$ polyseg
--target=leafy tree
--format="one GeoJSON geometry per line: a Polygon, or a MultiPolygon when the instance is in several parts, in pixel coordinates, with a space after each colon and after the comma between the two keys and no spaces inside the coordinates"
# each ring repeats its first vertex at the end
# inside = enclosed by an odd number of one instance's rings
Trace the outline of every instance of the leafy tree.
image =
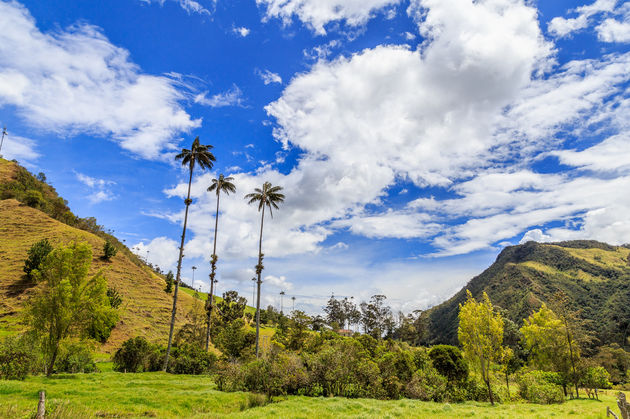
{"type": "Polygon", "coordinates": [[[199,137],[196,137],[192,144],[191,149],[182,149],[181,153],[176,156],[176,160],[181,160],[184,166],[188,165],[189,171],[189,177],[187,197],[184,202],[185,204],[185,213],[178,260],[174,294],[168,342],[164,364],[163,371],[167,371],[176,317],[178,290],[181,278],[181,270],[184,248],[185,235],[186,231],[189,207],[192,202],[190,198],[192,176],[196,164],[202,169],[211,169],[216,158],[210,151],[214,146],[200,144],[199,137]]]}
{"type": "Polygon", "coordinates": [[[303,348],[305,341],[308,336],[308,327],[311,323],[311,319],[305,312],[298,310],[294,310],[291,314],[288,324],[285,341],[285,346],[291,350],[300,350],[303,348]]]}
{"type": "Polygon", "coordinates": [[[109,240],[106,240],[103,247],[103,257],[105,260],[109,260],[117,254],[118,250],[109,240]]]}
{"type": "Polygon", "coordinates": [[[44,284],[40,292],[32,299],[28,311],[29,322],[32,329],[41,337],[42,349],[47,366],[46,374],[51,376],[58,353],[60,341],[71,336],[80,336],[84,334],[93,321],[95,313],[106,313],[112,310],[106,294],[107,288],[105,279],[100,271],[89,279],[88,274],[92,259],[92,252],[90,246],[86,243],[73,243],[68,246],[62,246],[51,251],[42,263],[39,270],[34,271],[35,280],[44,284]]]}
{"type": "Polygon", "coordinates": [[[187,323],[182,326],[175,336],[175,346],[180,346],[185,343],[200,348],[204,348],[205,342],[205,315],[202,303],[198,298],[194,298],[192,307],[188,313],[187,319],[187,323]]]}
{"type": "Polygon", "coordinates": [[[256,265],[257,281],[256,323],[256,357],[259,357],[259,337],[260,315],[260,309],[261,275],[264,268],[262,262],[264,256],[262,252],[262,243],[264,219],[265,207],[269,208],[270,215],[273,217],[273,209],[279,209],[278,204],[284,202],[285,196],[281,192],[283,188],[279,186],[274,186],[269,182],[265,182],[261,188],[255,188],[254,192],[246,195],[244,199],[249,199],[248,204],[258,203],[258,211],[261,212],[261,224],[259,244],[259,251],[258,264],[256,265]]]}
{"type": "Polygon", "coordinates": [[[599,347],[597,353],[593,359],[594,363],[597,365],[603,366],[610,373],[610,380],[614,384],[621,384],[626,382],[630,368],[630,352],[628,352],[615,343],[608,345],[599,347]]]}
{"type": "Polygon", "coordinates": [[[344,309],[342,302],[337,299],[332,295],[323,309],[326,314],[326,319],[329,325],[336,324],[340,326],[338,327],[343,327],[346,319],[344,309]]]}
{"type": "Polygon", "coordinates": [[[241,357],[245,349],[253,344],[256,339],[252,331],[248,333],[245,327],[245,321],[241,318],[236,318],[222,325],[215,339],[218,348],[222,351],[224,355],[231,359],[235,359],[241,357]]]}
{"type": "Polygon", "coordinates": [[[216,253],[217,234],[218,228],[220,193],[223,192],[227,195],[236,191],[232,177],[225,177],[222,173],[218,179],[212,179],[212,184],[206,189],[210,192],[215,191],[217,198],[217,207],[215,217],[215,223],[213,247],[213,253],[211,257],[210,290],[206,307],[207,313],[206,350],[208,350],[210,339],[211,318],[212,308],[214,300],[213,296],[216,271],[216,264],[218,260],[216,253]]]}
{"type": "Polygon", "coordinates": [[[111,308],[117,309],[121,305],[123,300],[121,295],[120,294],[116,289],[112,288],[108,288],[107,291],[107,296],[109,300],[111,308]]]}
{"type": "Polygon", "coordinates": [[[33,208],[39,208],[45,201],[43,196],[41,192],[37,190],[28,190],[26,193],[25,197],[25,201],[27,205],[33,208]]]}
{"type": "Polygon", "coordinates": [[[523,336],[523,343],[526,349],[530,351],[530,362],[536,367],[541,370],[558,372],[564,379],[563,386],[565,396],[567,392],[566,387],[570,374],[572,361],[572,357],[580,356],[577,348],[571,353],[567,344],[566,337],[566,331],[562,321],[543,303],[539,311],[534,313],[524,320],[524,326],[520,329],[523,336]]]}
{"type": "Polygon", "coordinates": [[[247,302],[247,300],[243,297],[238,295],[237,291],[228,291],[223,294],[223,300],[217,304],[217,310],[220,318],[223,323],[228,323],[234,320],[243,318],[247,302]]]}
{"type": "Polygon", "coordinates": [[[165,278],[166,284],[164,291],[169,294],[173,291],[174,276],[172,271],[169,271],[166,276],[165,278]]]}
{"type": "Polygon", "coordinates": [[[375,338],[380,339],[391,324],[389,321],[392,317],[391,308],[385,305],[386,296],[382,295],[373,295],[368,303],[365,302],[361,303],[362,321],[364,326],[365,332],[369,334],[375,338]]]}
{"type": "Polygon", "coordinates": [[[27,259],[25,261],[23,269],[29,279],[32,279],[32,271],[39,269],[41,263],[45,258],[53,249],[52,245],[49,243],[48,239],[43,239],[33,244],[29,250],[27,259]]]}
{"type": "Polygon", "coordinates": [[[597,367],[591,366],[586,368],[586,370],[581,380],[582,386],[588,389],[594,390],[594,395],[598,400],[598,389],[607,388],[611,388],[611,384],[609,381],[610,376],[608,372],[604,367],[599,366],[597,367]]]}
{"type": "Polygon", "coordinates": [[[149,343],[143,336],[137,336],[137,337],[129,339],[123,343],[121,347],[116,352],[113,357],[114,369],[115,371],[132,373],[139,372],[149,371],[149,359],[155,347],[149,343]]]}
{"type": "Polygon", "coordinates": [[[447,378],[449,384],[464,382],[468,376],[468,366],[464,360],[461,352],[457,347],[449,345],[434,345],[429,352],[429,356],[435,369],[443,376],[447,378]]]}
{"type": "Polygon", "coordinates": [[[458,338],[467,358],[479,365],[482,378],[488,389],[491,404],[495,405],[490,383],[490,368],[493,361],[500,361],[502,353],[503,329],[503,318],[495,311],[487,294],[484,292],[481,301],[477,302],[473,297],[469,290],[467,290],[467,300],[464,305],[460,304],[458,338]]]}

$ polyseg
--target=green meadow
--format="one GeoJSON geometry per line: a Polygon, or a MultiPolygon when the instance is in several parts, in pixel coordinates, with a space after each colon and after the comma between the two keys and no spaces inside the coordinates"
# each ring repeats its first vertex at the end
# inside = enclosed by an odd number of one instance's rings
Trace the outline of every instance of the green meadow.
{"type": "Polygon", "coordinates": [[[613,391],[602,392],[599,401],[587,399],[571,400],[561,405],[537,405],[520,402],[500,404],[493,407],[488,403],[474,402],[451,404],[415,401],[406,399],[387,401],[369,399],[321,398],[294,396],[275,398],[267,404],[263,396],[241,392],[229,393],[217,391],[211,376],[174,375],[159,372],[126,374],[109,371],[111,364],[102,362],[99,366],[103,372],[92,374],[61,374],[48,378],[41,376],[30,376],[24,381],[0,380],[0,417],[9,419],[35,417],[39,390],[46,390],[47,418],[90,418],[94,417],[117,418],[143,418],[147,417],[168,418],[315,418],[447,418],[464,417],[487,418],[606,418],[606,405],[617,411],[613,391]]]}

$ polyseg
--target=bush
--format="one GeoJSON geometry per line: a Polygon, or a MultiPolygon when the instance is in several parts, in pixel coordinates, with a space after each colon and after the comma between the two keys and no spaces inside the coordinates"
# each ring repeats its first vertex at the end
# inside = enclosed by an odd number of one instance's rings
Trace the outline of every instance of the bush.
{"type": "Polygon", "coordinates": [[[560,384],[562,380],[558,373],[539,371],[536,370],[525,373],[519,377],[518,382],[520,390],[520,394],[522,398],[533,403],[544,404],[563,403],[565,400],[563,391],[560,384]]]}
{"type": "Polygon", "coordinates": [[[122,345],[116,352],[113,358],[114,370],[121,372],[129,372],[133,373],[137,372],[152,371],[155,365],[151,365],[151,359],[155,356],[154,352],[159,351],[157,347],[149,343],[144,337],[139,336],[125,341],[122,345]]]}
{"type": "Polygon", "coordinates": [[[187,344],[182,344],[178,347],[174,347],[172,354],[173,358],[169,365],[168,373],[169,372],[176,374],[192,374],[197,375],[211,373],[216,363],[217,358],[214,353],[207,352],[203,349],[195,345],[187,344]]]}
{"type": "Polygon", "coordinates": [[[28,252],[28,256],[24,263],[23,271],[24,271],[29,279],[31,279],[31,272],[39,268],[41,263],[45,258],[53,249],[52,245],[51,245],[46,238],[37,242],[32,245],[28,252]]]}
{"type": "Polygon", "coordinates": [[[109,240],[107,240],[104,245],[103,250],[104,255],[103,258],[107,260],[116,255],[118,250],[109,240]]]}
{"type": "Polygon", "coordinates": [[[87,342],[74,340],[66,340],[61,343],[59,349],[59,354],[55,362],[55,372],[80,373],[90,373],[98,371],[92,355],[93,351],[93,345],[87,342]]]}
{"type": "Polygon", "coordinates": [[[239,391],[245,391],[245,376],[243,368],[241,364],[236,362],[230,362],[228,363],[221,363],[217,365],[217,373],[216,382],[218,390],[230,392],[239,391]]]}
{"type": "Polygon", "coordinates": [[[437,370],[431,366],[427,366],[426,368],[416,371],[405,388],[405,396],[412,399],[417,399],[425,401],[432,401],[439,402],[443,401],[446,389],[447,381],[443,376],[439,374],[437,370]]]}
{"type": "Polygon", "coordinates": [[[28,345],[24,338],[6,337],[0,344],[0,379],[19,380],[25,379],[28,374],[33,371],[33,367],[36,360],[36,356],[32,347],[28,345]]]}
{"type": "Polygon", "coordinates": [[[39,208],[44,202],[44,198],[41,192],[36,190],[28,190],[25,195],[24,198],[25,203],[29,206],[33,208],[39,208]]]}

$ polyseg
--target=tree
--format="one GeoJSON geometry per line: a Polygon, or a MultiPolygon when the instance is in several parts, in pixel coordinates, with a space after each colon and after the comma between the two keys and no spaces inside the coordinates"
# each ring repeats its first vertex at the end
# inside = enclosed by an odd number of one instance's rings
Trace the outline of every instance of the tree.
{"type": "Polygon", "coordinates": [[[466,381],[468,375],[468,367],[462,356],[461,352],[457,347],[449,345],[434,345],[429,352],[433,367],[443,376],[447,378],[449,384],[466,381]]]}
{"type": "Polygon", "coordinates": [[[563,378],[563,389],[566,396],[567,392],[566,385],[569,380],[571,368],[571,358],[580,355],[575,345],[575,350],[571,353],[566,341],[566,332],[562,321],[543,303],[539,311],[534,313],[524,320],[524,326],[520,329],[523,336],[523,344],[526,349],[530,351],[530,361],[536,368],[547,371],[553,371],[559,373],[563,378]]]}
{"type": "Polygon", "coordinates": [[[611,388],[611,384],[609,381],[610,375],[607,370],[603,367],[599,366],[598,367],[588,366],[581,381],[582,385],[586,388],[594,391],[595,398],[599,399],[598,398],[598,389],[607,388],[611,388]]]}
{"type": "Polygon", "coordinates": [[[364,326],[365,332],[378,339],[382,337],[384,332],[391,328],[391,324],[390,320],[392,317],[391,308],[385,305],[386,296],[382,295],[373,295],[371,298],[369,303],[361,302],[362,321],[364,326]]]}
{"type": "Polygon", "coordinates": [[[118,249],[108,240],[104,243],[103,250],[104,256],[102,257],[106,260],[110,259],[117,254],[118,249]]]}
{"type": "Polygon", "coordinates": [[[338,324],[339,328],[343,328],[345,323],[345,318],[344,307],[341,301],[337,300],[334,296],[331,296],[326,305],[323,309],[326,314],[326,318],[329,325],[338,324]]]}
{"type": "Polygon", "coordinates": [[[490,383],[490,368],[493,361],[501,360],[503,335],[503,320],[500,314],[495,311],[487,294],[483,293],[481,301],[477,302],[473,297],[469,290],[467,290],[467,300],[464,304],[459,306],[459,319],[458,338],[467,358],[479,365],[482,378],[488,389],[491,403],[494,406],[494,401],[490,383]]]}
{"type": "Polygon", "coordinates": [[[29,323],[34,332],[41,338],[42,350],[47,368],[46,375],[51,376],[58,353],[60,342],[67,337],[76,336],[83,336],[92,323],[95,312],[107,313],[114,310],[110,305],[107,295],[107,286],[105,278],[100,271],[88,279],[88,274],[92,259],[92,251],[88,243],[73,243],[68,246],[62,246],[51,251],[42,262],[40,269],[33,272],[36,280],[44,285],[40,292],[33,298],[28,309],[28,317],[29,323]]]}
{"type": "Polygon", "coordinates": [[[258,211],[261,212],[261,223],[259,245],[258,265],[256,265],[257,281],[256,323],[256,357],[259,357],[259,338],[260,312],[261,276],[264,267],[262,263],[264,256],[262,252],[262,243],[265,207],[269,208],[270,215],[273,217],[273,208],[279,209],[278,204],[284,202],[285,196],[281,192],[283,188],[279,186],[274,186],[269,182],[265,182],[261,188],[255,188],[254,192],[246,195],[244,199],[249,199],[248,204],[258,203],[258,211]]]}
{"type": "Polygon", "coordinates": [[[165,292],[170,294],[173,290],[174,276],[172,272],[173,271],[169,271],[165,277],[166,285],[164,290],[165,292]]]}
{"type": "Polygon", "coordinates": [[[243,297],[238,295],[237,291],[228,291],[224,293],[222,299],[217,305],[217,311],[222,323],[228,323],[234,320],[243,318],[247,302],[247,300],[243,297]]]}
{"type": "Polygon", "coordinates": [[[578,336],[583,342],[589,340],[590,336],[584,332],[583,322],[579,319],[578,312],[571,310],[569,298],[564,292],[559,291],[553,294],[552,303],[552,307],[564,326],[564,334],[569,352],[569,357],[573,374],[573,379],[576,393],[576,397],[579,397],[579,378],[576,367],[576,364],[579,359],[579,343],[577,340],[578,336]]]}
{"type": "Polygon", "coordinates": [[[25,261],[23,269],[29,279],[32,279],[32,275],[31,275],[33,271],[39,269],[40,265],[47,255],[51,252],[53,248],[46,238],[33,244],[29,250],[27,259],[25,261]]]}
{"type": "Polygon", "coordinates": [[[182,149],[181,153],[176,156],[176,160],[182,160],[182,166],[188,165],[189,169],[189,177],[187,197],[185,201],[185,213],[178,260],[175,283],[175,288],[173,298],[173,304],[167,349],[163,369],[166,372],[168,365],[171,348],[176,315],[177,305],[178,290],[181,279],[181,268],[183,256],[185,236],[186,231],[189,207],[192,202],[190,198],[191,186],[193,172],[196,164],[202,169],[211,169],[216,158],[210,151],[214,146],[200,144],[199,137],[196,137],[192,144],[191,149],[182,149]]]}
{"type": "Polygon", "coordinates": [[[235,185],[232,183],[234,179],[230,177],[225,178],[223,174],[220,174],[219,178],[212,179],[212,184],[208,187],[207,191],[211,192],[215,190],[217,198],[217,207],[215,217],[215,223],[213,247],[213,253],[211,257],[210,290],[206,305],[207,315],[206,340],[205,349],[208,351],[210,339],[211,317],[212,309],[214,300],[213,295],[216,271],[216,265],[218,258],[216,255],[217,233],[218,229],[219,209],[220,193],[223,192],[227,195],[236,191],[235,185]]]}

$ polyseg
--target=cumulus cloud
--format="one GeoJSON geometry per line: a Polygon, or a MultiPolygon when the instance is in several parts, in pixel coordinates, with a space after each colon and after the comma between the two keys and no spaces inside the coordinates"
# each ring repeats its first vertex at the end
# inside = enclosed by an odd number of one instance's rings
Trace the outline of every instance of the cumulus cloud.
{"type": "Polygon", "coordinates": [[[110,201],[116,198],[115,194],[111,191],[110,186],[115,185],[115,182],[91,177],[81,173],[75,172],[77,179],[92,191],[87,197],[90,202],[94,204],[106,201],[110,201]]]}
{"type": "Polygon", "coordinates": [[[265,19],[278,18],[286,25],[290,24],[294,16],[319,35],[326,35],[325,27],[329,22],[342,21],[351,27],[362,26],[378,11],[390,6],[400,3],[401,0],[256,0],[257,5],[265,7],[265,19]]]}
{"type": "Polygon", "coordinates": [[[597,33],[598,39],[603,42],[616,42],[623,43],[630,42],[630,4],[622,2],[617,7],[618,0],[596,0],[594,3],[578,7],[569,11],[569,12],[578,16],[572,18],[556,17],[550,21],[548,29],[551,33],[558,37],[564,37],[569,36],[575,32],[593,27],[597,33]],[[594,26],[593,22],[597,22],[594,26]]]}
{"type": "Polygon", "coordinates": [[[282,79],[280,75],[276,73],[274,73],[268,70],[256,70],[255,73],[256,74],[260,77],[264,84],[267,85],[274,83],[282,84],[282,79]]]}
{"type": "Polygon", "coordinates": [[[235,27],[232,29],[233,33],[234,33],[241,37],[245,38],[246,37],[250,34],[250,29],[245,27],[235,27]]]}
{"type": "Polygon", "coordinates": [[[186,98],[175,81],[167,77],[146,75],[129,60],[129,52],[111,44],[99,28],[85,24],[78,24],[57,32],[43,33],[37,28],[34,20],[27,10],[17,3],[0,2],[0,57],[0,106],[13,106],[24,120],[43,131],[71,136],[80,133],[86,133],[113,138],[125,149],[146,158],[159,158],[164,150],[170,150],[175,147],[177,135],[200,125],[200,120],[191,119],[179,103],[186,98]]]}
{"type": "Polygon", "coordinates": [[[158,237],[150,241],[142,241],[130,247],[131,251],[143,259],[154,265],[159,266],[163,271],[174,270],[179,254],[179,244],[174,240],[164,237],[158,237]]]}
{"type": "Polygon", "coordinates": [[[194,102],[204,106],[207,106],[215,108],[219,107],[236,106],[243,106],[244,98],[241,90],[238,86],[234,85],[231,89],[225,92],[216,94],[207,98],[208,92],[201,93],[195,96],[194,102]]]}

